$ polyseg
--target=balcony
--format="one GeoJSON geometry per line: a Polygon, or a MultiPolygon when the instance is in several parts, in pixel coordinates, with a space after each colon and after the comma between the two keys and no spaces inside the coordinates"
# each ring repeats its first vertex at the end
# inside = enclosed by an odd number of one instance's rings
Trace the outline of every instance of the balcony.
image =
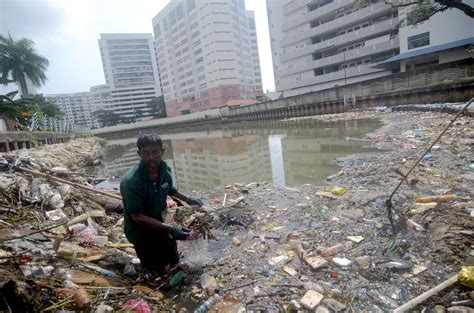
{"type": "Polygon", "coordinates": [[[384,33],[388,33],[391,29],[395,28],[398,22],[398,18],[393,18],[361,29],[353,32],[335,37],[331,39],[314,44],[309,45],[306,47],[297,50],[291,53],[287,53],[280,57],[280,63],[296,58],[316,52],[324,49],[335,48],[342,45],[346,45],[352,42],[360,41],[360,40],[369,36],[375,36],[384,33]]]}
{"type": "Polygon", "coordinates": [[[287,4],[282,7],[283,11],[283,14],[286,15],[299,8],[309,4],[313,2],[313,0],[294,0],[287,4]]]}
{"type": "Polygon", "coordinates": [[[347,5],[352,4],[356,2],[356,0],[336,0],[331,3],[312,11],[308,12],[304,12],[301,17],[289,19],[287,22],[283,23],[282,30],[285,31],[303,23],[309,22],[314,19],[319,18],[338,9],[347,5]]]}
{"type": "Polygon", "coordinates": [[[319,84],[331,81],[345,79],[358,76],[380,72],[385,70],[371,68],[369,64],[369,66],[362,66],[339,71],[331,73],[313,77],[308,79],[281,84],[282,89],[285,90],[302,87],[319,84]]]}
{"type": "Polygon", "coordinates": [[[277,75],[280,77],[302,72],[318,68],[332,65],[360,58],[365,56],[369,56],[374,54],[392,50],[399,48],[399,38],[397,37],[388,41],[365,47],[348,51],[335,55],[317,60],[307,62],[288,69],[284,69],[277,72],[277,75]]]}
{"type": "Polygon", "coordinates": [[[381,2],[364,8],[356,11],[350,14],[336,19],[313,28],[304,31],[299,34],[291,36],[284,36],[280,44],[281,47],[284,47],[293,43],[307,39],[309,39],[314,36],[320,35],[325,33],[332,32],[350,25],[362,22],[368,20],[368,18],[376,13],[383,13],[388,12],[392,10],[392,5],[381,2]]]}

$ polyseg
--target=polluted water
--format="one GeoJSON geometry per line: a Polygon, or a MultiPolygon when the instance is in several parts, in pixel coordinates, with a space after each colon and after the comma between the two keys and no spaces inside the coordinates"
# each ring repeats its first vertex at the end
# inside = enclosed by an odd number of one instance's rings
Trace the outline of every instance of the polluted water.
{"type": "Polygon", "coordinates": [[[184,261],[190,265],[196,267],[200,267],[204,266],[208,264],[212,261],[211,255],[209,249],[209,245],[208,240],[201,237],[195,240],[189,241],[180,242],[182,245],[182,249],[186,251],[185,257],[184,261]]]}

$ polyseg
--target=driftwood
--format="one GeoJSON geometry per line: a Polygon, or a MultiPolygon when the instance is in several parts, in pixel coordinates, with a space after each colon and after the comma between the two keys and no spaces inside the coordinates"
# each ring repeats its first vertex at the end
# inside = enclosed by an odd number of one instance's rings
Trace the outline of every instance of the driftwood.
{"type": "Polygon", "coordinates": [[[405,312],[411,309],[412,309],[433,295],[448,287],[452,285],[458,281],[458,274],[455,275],[436,286],[417,297],[413,299],[401,306],[397,308],[392,312],[394,313],[400,313],[405,312]]]}
{"type": "Polygon", "coordinates": [[[52,180],[60,183],[69,185],[83,190],[86,191],[103,195],[119,200],[122,200],[121,196],[117,195],[101,190],[86,186],[66,180],[58,177],[46,174],[21,167],[19,167],[19,170],[26,173],[39,177],[52,180]]]}

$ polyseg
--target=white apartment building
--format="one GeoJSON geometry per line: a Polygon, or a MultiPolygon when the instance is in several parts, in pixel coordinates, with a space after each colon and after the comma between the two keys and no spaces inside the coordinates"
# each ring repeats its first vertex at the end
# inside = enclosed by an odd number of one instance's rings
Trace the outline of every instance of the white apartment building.
{"type": "Polygon", "coordinates": [[[391,74],[391,70],[379,69],[372,66],[399,53],[398,22],[398,10],[382,0],[371,0],[366,6],[358,6],[356,0],[267,0],[267,9],[271,42],[276,90],[283,93],[285,97],[315,91],[326,89],[376,78],[391,74]]]}
{"type": "Polygon", "coordinates": [[[103,67],[106,84],[110,86],[110,96],[112,101],[103,106],[104,109],[113,111],[123,117],[135,117],[140,113],[146,112],[146,106],[152,99],[161,95],[161,89],[159,85],[159,79],[152,34],[147,34],[136,33],[134,34],[100,34],[99,45],[103,67]]]}
{"type": "Polygon", "coordinates": [[[45,98],[57,104],[64,115],[64,118],[67,123],[74,125],[79,125],[86,126],[89,128],[94,128],[98,126],[97,123],[93,117],[94,105],[93,100],[89,92],[80,92],[78,93],[53,94],[45,95],[45,98]]]}
{"type": "Polygon", "coordinates": [[[232,99],[257,99],[263,95],[254,17],[253,13],[245,10],[244,0],[173,0],[152,20],[154,31],[156,52],[163,91],[168,116],[172,116],[224,106],[226,102],[232,99]]]}
{"type": "Polygon", "coordinates": [[[112,109],[113,109],[113,103],[111,93],[111,89],[110,85],[104,84],[100,85],[98,85],[90,87],[90,92],[93,104],[93,111],[112,109]]]}
{"type": "MultiPolygon", "coordinates": [[[[472,61],[474,57],[474,52],[466,48],[474,43],[474,19],[468,16],[461,11],[456,9],[451,9],[434,15],[428,20],[417,24],[413,24],[409,14],[416,6],[408,6],[410,7],[400,8],[400,18],[405,21],[399,31],[400,45],[400,54],[382,62],[376,66],[380,68],[392,69],[403,72],[417,69],[429,66],[454,62],[462,60],[472,61]]],[[[473,7],[474,5],[474,0],[464,0],[463,2],[473,7]]]]}

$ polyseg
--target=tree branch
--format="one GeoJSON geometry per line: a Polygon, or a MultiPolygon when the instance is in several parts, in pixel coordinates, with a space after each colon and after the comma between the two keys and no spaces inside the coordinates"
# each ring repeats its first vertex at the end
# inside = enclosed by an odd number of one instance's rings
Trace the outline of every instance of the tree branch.
{"type": "Polygon", "coordinates": [[[413,5],[420,4],[424,1],[422,0],[421,0],[413,2],[409,2],[401,4],[393,4],[392,2],[385,0],[385,3],[388,4],[392,5],[392,7],[396,8],[405,7],[413,5]]]}
{"type": "Polygon", "coordinates": [[[15,80],[11,80],[7,78],[1,77],[0,78],[0,84],[7,85],[7,84],[15,82],[15,80]]]}
{"type": "Polygon", "coordinates": [[[451,8],[455,8],[460,10],[470,17],[474,19],[474,8],[463,2],[455,0],[433,0],[437,3],[446,7],[451,8]]]}

